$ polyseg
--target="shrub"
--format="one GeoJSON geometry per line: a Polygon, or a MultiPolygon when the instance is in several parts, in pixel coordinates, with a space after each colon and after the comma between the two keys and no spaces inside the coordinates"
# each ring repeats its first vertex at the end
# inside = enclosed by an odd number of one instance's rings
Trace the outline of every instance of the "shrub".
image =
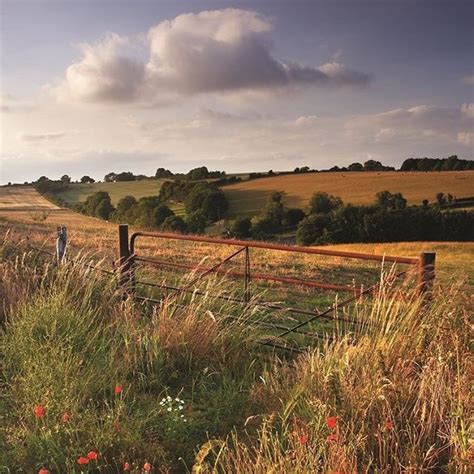
{"type": "Polygon", "coordinates": [[[246,238],[251,235],[251,231],[252,223],[250,218],[246,217],[241,217],[234,220],[231,226],[231,231],[234,236],[238,238],[246,238]]]}
{"type": "Polygon", "coordinates": [[[168,231],[180,233],[184,233],[187,231],[187,227],[185,222],[181,217],[175,215],[171,216],[170,216],[165,219],[162,225],[162,229],[166,231],[168,231]]]}
{"type": "Polygon", "coordinates": [[[203,211],[199,210],[189,215],[186,220],[186,224],[187,230],[191,233],[199,234],[204,232],[207,226],[208,222],[207,218],[203,211]]]}
{"type": "Polygon", "coordinates": [[[304,219],[306,215],[305,214],[303,210],[298,208],[291,208],[285,210],[283,219],[282,224],[285,226],[296,226],[300,221],[304,219]]]}

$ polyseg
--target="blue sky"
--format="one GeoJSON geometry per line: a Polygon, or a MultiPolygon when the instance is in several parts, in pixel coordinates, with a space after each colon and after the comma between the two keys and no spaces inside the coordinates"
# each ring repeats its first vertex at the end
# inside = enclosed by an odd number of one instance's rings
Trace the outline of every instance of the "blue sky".
{"type": "Polygon", "coordinates": [[[148,174],[161,165],[179,171],[202,164],[230,171],[288,169],[305,164],[317,168],[374,158],[396,166],[409,156],[441,156],[454,153],[467,158],[473,158],[473,113],[474,1],[361,0],[307,1],[116,1],[11,1],[1,0],[1,153],[0,182],[31,180],[44,173],[54,178],[66,172],[78,177],[86,173],[100,178],[106,171],[127,169],[148,174]]]}

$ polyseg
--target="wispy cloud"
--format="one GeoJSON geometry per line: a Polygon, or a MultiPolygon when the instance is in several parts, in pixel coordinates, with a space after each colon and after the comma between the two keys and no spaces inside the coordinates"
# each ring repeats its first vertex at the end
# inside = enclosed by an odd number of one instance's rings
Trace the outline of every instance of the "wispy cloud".
{"type": "Polygon", "coordinates": [[[56,132],[52,133],[43,133],[33,134],[23,133],[19,135],[20,139],[25,142],[36,142],[51,141],[60,139],[66,136],[66,132],[56,132]]]}

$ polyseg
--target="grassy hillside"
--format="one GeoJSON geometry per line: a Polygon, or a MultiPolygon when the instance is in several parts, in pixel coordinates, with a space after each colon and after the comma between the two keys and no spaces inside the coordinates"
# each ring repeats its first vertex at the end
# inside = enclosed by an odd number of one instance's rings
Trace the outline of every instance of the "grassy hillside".
{"type": "Polygon", "coordinates": [[[86,184],[77,184],[73,183],[67,191],[58,194],[58,197],[72,204],[85,201],[88,196],[96,192],[103,191],[108,192],[114,205],[124,196],[129,195],[139,198],[144,197],[158,195],[159,191],[164,180],[140,180],[142,181],[110,182],[86,184]]]}
{"type": "MultiPolygon", "coordinates": [[[[27,245],[13,244],[10,237],[0,244],[0,319],[5,322],[1,347],[2,371],[0,465],[12,472],[38,472],[42,467],[52,472],[133,472],[190,473],[218,473],[401,472],[447,472],[468,473],[472,453],[468,428],[470,407],[469,320],[459,295],[453,287],[438,288],[434,305],[421,306],[416,300],[393,297],[387,291],[374,300],[366,298],[344,315],[367,321],[350,331],[341,324],[333,325],[333,343],[315,342],[315,347],[292,357],[262,346],[262,332],[248,322],[260,314],[251,309],[233,306],[209,296],[204,299],[168,296],[159,307],[122,300],[114,278],[84,269],[89,257],[81,257],[58,269],[47,258],[29,251],[27,245]]],[[[215,293],[226,289],[218,278],[200,286],[215,293]]],[[[89,225],[92,233],[95,220],[84,218],[83,225],[89,225]]],[[[162,253],[169,246],[162,243],[153,250],[162,253]]],[[[114,227],[104,225],[102,240],[114,227]]],[[[17,218],[15,228],[27,225],[17,218]]],[[[86,234],[82,243],[92,245],[86,234]]]]}
{"type": "Polygon", "coordinates": [[[341,197],[345,203],[360,204],[368,204],[374,201],[376,193],[385,190],[402,193],[410,204],[420,204],[425,198],[432,202],[438,192],[449,193],[457,197],[474,196],[474,171],[464,171],[462,172],[430,172],[424,173],[416,172],[336,172],[287,175],[258,179],[229,186],[223,188],[230,204],[230,212],[232,216],[258,214],[265,205],[269,195],[275,191],[284,191],[286,195],[285,199],[288,206],[294,207],[305,208],[313,193],[321,191],[341,197]]]}

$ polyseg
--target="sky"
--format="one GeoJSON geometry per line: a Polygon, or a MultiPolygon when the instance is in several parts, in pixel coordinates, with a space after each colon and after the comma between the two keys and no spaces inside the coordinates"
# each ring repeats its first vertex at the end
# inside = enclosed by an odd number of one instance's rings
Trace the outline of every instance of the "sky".
{"type": "Polygon", "coordinates": [[[159,166],[179,173],[200,166],[231,172],[290,170],[300,165],[321,169],[374,159],[398,167],[406,158],[424,156],[474,158],[474,0],[271,0],[237,1],[206,0],[0,0],[0,183],[32,181],[42,175],[55,179],[67,173],[75,180],[86,174],[100,180],[110,171],[152,175],[159,166]]]}

